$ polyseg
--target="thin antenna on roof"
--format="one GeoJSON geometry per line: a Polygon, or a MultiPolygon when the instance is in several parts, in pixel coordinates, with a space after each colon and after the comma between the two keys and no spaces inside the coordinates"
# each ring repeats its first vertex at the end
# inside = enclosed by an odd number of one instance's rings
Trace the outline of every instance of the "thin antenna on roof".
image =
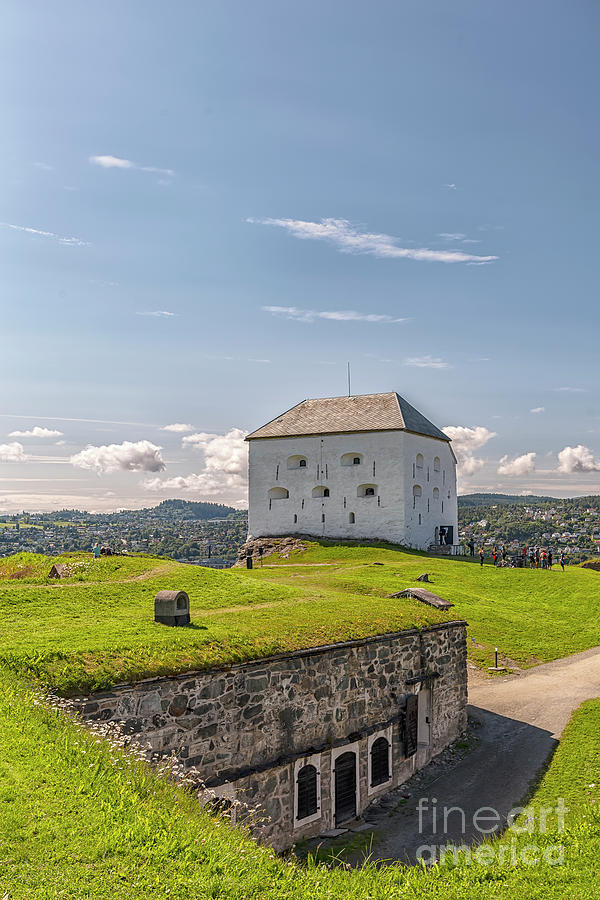
{"type": "Polygon", "coordinates": [[[347,370],[348,390],[348,397],[352,396],[351,395],[351,378],[350,363],[348,360],[347,366],[347,370]]]}

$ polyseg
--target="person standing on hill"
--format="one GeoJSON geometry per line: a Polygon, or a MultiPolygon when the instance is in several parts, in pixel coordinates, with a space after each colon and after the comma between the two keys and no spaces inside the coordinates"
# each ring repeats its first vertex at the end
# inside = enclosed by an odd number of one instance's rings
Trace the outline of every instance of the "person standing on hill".
{"type": "Polygon", "coordinates": [[[552,570],[553,560],[553,555],[551,550],[548,550],[547,557],[547,565],[548,569],[552,570]]]}
{"type": "Polygon", "coordinates": [[[507,553],[505,545],[503,545],[501,551],[501,557],[503,562],[507,561],[506,560],[507,553]]]}
{"type": "Polygon", "coordinates": [[[479,554],[478,552],[480,562],[480,566],[483,566],[484,562],[484,551],[482,546],[479,550],[479,554]]]}
{"type": "Polygon", "coordinates": [[[541,556],[541,568],[545,570],[547,567],[547,555],[546,550],[543,550],[541,556]]]}
{"type": "Polygon", "coordinates": [[[565,570],[565,555],[564,550],[561,550],[560,555],[560,563],[563,574],[565,570]]]}
{"type": "Polygon", "coordinates": [[[468,543],[467,545],[470,551],[470,555],[472,558],[475,554],[475,544],[473,539],[471,538],[468,543]]]}
{"type": "Polygon", "coordinates": [[[535,556],[533,548],[532,548],[529,553],[529,564],[530,568],[534,568],[535,558],[535,556]]]}
{"type": "Polygon", "coordinates": [[[535,548],[535,560],[536,568],[539,568],[540,564],[540,552],[539,548],[535,548]]]}
{"type": "Polygon", "coordinates": [[[492,556],[494,565],[496,565],[497,559],[497,548],[495,544],[492,551],[492,556]]]}

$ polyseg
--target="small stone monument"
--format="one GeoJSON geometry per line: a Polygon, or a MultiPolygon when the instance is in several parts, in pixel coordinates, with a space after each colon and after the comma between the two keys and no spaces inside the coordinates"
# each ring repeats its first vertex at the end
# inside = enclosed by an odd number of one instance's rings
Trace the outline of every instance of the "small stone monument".
{"type": "Polygon", "coordinates": [[[190,605],[189,598],[186,592],[174,590],[164,590],[158,592],[155,597],[155,613],[154,617],[156,622],[170,626],[184,626],[190,624],[190,605]]]}

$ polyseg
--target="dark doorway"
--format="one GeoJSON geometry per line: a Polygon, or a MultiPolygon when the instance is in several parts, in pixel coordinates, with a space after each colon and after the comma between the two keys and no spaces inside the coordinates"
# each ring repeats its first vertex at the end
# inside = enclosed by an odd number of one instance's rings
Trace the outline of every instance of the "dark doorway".
{"type": "Polygon", "coordinates": [[[416,754],[418,743],[418,694],[409,694],[406,698],[404,744],[405,742],[405,755],[407,758],[416,754]]]}
{"type": "Polygon", "coordinates": [[[453,526],[449,525],[440,526],[439,532],[441,544],[450,545],[454,543],[453,536],[453,526]]]}
{"type": "Polygon", "coordinates": [[[352,752],[346,752],[338,757],[335,764],[335,825],[356,817],[356,754],[352,752]]]}

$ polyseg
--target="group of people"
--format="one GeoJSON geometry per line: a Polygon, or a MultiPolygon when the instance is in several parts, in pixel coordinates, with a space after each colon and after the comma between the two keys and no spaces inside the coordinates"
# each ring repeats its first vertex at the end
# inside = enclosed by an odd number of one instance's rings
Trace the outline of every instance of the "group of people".
{"type": "MultiPolygon", "coordinates": [[[[525,545],[520,552],[523,568],[529,563],[530,568],[552,569],[554,562],[554,555],[551,549],[529,548],[525,545]]],[[[508,555],[506,547],[494,545],[492,549],[492,558],[494,565],[498,565],[500,561],[505,564],[508,555]]],[[[559,556],[559,563],[563,572],[565,569],[566,559],[564,550],[561,550],[559,556]]],[[[483,566],[485,558],[485,551],[483,546],[480,546],[478,553],[480,565],[483,566]]],[[[471,538],[467,543],[470,552],[470,556],[475,556],[475,542],[471,538]]]]}

